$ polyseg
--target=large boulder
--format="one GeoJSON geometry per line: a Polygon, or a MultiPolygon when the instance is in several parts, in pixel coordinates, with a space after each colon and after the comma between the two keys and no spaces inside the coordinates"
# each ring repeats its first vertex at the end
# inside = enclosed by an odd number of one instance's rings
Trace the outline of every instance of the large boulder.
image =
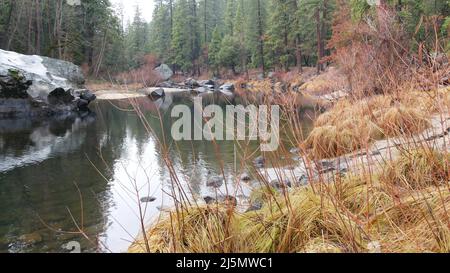
{"type": "Polygon", "coordinates": [[[174,74],[171,68],[166,64],[160,64],[159,66],[154,69],[154,70],[159,76],[163,81],[168,81],[174,74]]]}
{"type": "Polygon", "coordinates": [[[64,112],[86,110],[89,103],[96,99],[95,95],[88,90],[84,89],[84,77],[79,67],[69,62],[38,56],[23,55],[15,52],[0,50],[0,117],[48,115],[64,112]]]}

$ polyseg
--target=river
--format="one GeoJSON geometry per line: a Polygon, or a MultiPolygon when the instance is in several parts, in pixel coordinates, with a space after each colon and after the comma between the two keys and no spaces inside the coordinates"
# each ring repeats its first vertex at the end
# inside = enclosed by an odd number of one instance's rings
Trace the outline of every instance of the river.
{"type": "MultiPolygon", "coordinates": [[[[182,187],[192,199],[201,199],[205,196],[228,192],[231,188],[235,196],[246,197],[252,188],[244,184],[236,185],[238,169],[260,154],[243,152],[234,141],[223,141],[215,143],[207,141],[189,141],[173,142],[170,138],[170,130],[174,120],[170,116],[172,106],[182,103],[193,107],[190,99],[182,99],[154,102],[146,98],[135,99],[132,108],[129,101],[99,101],[91,105],[91,113],[67,115],[44,120],[0,120],[0,252],[68,252],[68,244],[79,244],[82,252],[124,252],[140,232],[139,198],[146,197],[156,198],[155,202],[143,203],[144,224],[149,225],[160,213],[173,205],[172,193],[174,185],[163,157],[161,143],[166,143],[167,153],[182,187]],[[216,191],[206,186],[206,180],[212,176],[223,176],[227,178],[227,184],[216,191]],[[146,127],[143,118],[135,113],[137,107],[145,117],[146,127]],[[79,233],[80,228],[85,234],[79,233]]],[[[259,144],[254,142],[246,146],[246,150],[256,151],[259,144]]],[[[305,118],[303,130],[308,131],[312,122],[305,118]]]]}

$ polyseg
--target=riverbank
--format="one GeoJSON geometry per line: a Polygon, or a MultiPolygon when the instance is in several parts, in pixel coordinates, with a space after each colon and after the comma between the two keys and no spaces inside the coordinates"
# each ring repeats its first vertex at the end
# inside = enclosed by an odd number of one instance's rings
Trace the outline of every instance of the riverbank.
{"type": "MultiPolygon", "coordinates": [[[[137,98],[141,98],[149,96],[152,92],[162,89],[155,87],[153,88],[149,88],[134,90],[115,89],[105,90],[100,90],[95,92],[98,100],[123,100],[137,98]]],[[[186,93],[190,93],[190,91],[186,89],[174,88],[164,88],[165,94],[172,95],[178,95],[186,93]]]]}
{"type": "Polygon", "coordinates": [[[280,167],[266,158],[265,168],[259,169],[247,212],[231,204],[215,203],[207,206],[200,204],[187,207],[180,207],[175,211],[163,214],[160,219],[150,226],[146,235],[131,246],[128,252],[257,252],[448,252],[450,237],[447,212],[450,207],[448,188],[450,181],[449,159],[450,105],[450,88],[442,88],[433,92],[408,92],[395,97],[385,95],[359,100],[338,98],[331,108],[316,119],[315,128],[307,140],[299,145],[299,149],[291,151],[297,155],[296,160],[292,167],[280,167]]]}

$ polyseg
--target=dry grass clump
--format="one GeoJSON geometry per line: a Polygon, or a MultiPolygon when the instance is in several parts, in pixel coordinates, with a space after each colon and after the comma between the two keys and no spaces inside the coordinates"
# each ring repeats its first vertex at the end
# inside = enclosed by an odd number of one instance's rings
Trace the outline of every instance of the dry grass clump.
{"type": "Polygon", "coordinates": [[[406,189],[423,189],[432,186],[438,187],[443,185],[447,185],[450,181],[450,170],[449,166],[450,158],[450,154],[443,154],[436,151],[424,148],[414,150],[406,151],[395,161],[387,164],[387,166],[382,175],[382,180],[388,187],[392,187],[394,185],[406,189]]]}
{"type": "Polygon", "coordinates": [[[372,217],[378,213],[379,208],[388,207],[393,204],[391,196],[383,190],[378,181],[378,177],[367,175],[360,175],[348,174],[344,179],[336,181],[337,182],[331,184],[331,195],[335,197],[344,208],[354,214],[365,218],[372,217]]]}
{"type": "Polygon", "coordinates": [[[418,191],[411,191],[404,193],[399,197],[395,198],[395,204],[391,206],[383,208],[383,213],[380,213],[370,221],[371,228],[371,232],[377,236],[377,240],[383,245],[383,251],[396,253],[411,252],[425,252],[448,253],[450,250],[450,223],[449,219],[450,199],[450,193],[447,187],[431,187],[418,191]]]}
{"type": "Polygon", "coordinates": [[[343,100],[338,102],[331,110],[318,117],[315,123],[315,128],[307,139],[304,144],[304,148],[311,151],[312,157],[317,159],[338,157],[355,151],[367,147],[375,141],[386,137],[407,136],[422,132],[430,126],[429,116],[432,112],[437,111],[437,103],[442,101],[445,94],[433,97],[426,93],[419,95],[412,93],[407,95],[403,94],[397,97],[389,95],[378,96],[358,101],[343,100]]]}
{"type": "Polygon", "coordinates": [[[262,93],[260,92],[267,93],[271,93],[273,88],[273,84],[271,80],[270,79],[266,79],[264,80],[260,80],[250,81],[246,86],[247,88],[243,91],[245,92],[249,91],[251,92],[262,93]]]}
{"type": "Polygon", "coordinates": [[[309,79],[304,84],[300,86],[299,90],[302,92],[313,95],[322,95],[344,90],[348,90],[349,88],[347,79],[341,70],[333,67],[329,67],[327,71],[311,79],[309,79]]]}
{"type": "Polygon", "coordinates": [[[290,201],[288,206],[284,206],[280,209],[278,205],[267,206],[261,211],[255,213],[253,217],[244,218],[243,230],[246,232],[241,235],[244,241],[253,242],[253,252],[262,253],[272,252],[285,253],[310,252],[315,242],[320,242],[324,244],[320,247],[315,249],[332,246],[334,252],[364,252],[367,238],[354,218],[337,208],[332,200],[324,195],[318,193],[309,188],[305,188],[290,194],[290,201]]]}
{"type": "MultiPolygon", "coordinates": [[[[235,215],[228,208],[214,207],[210,207],[190,208],[178,214],[174,212],[169,214],[155,224],[147,233],[148,243],[151,253],[207,253],[230,252],[238,252],[243,248],[238,246],[238,242],[233,236],[239,233],[234,228],[235,215]]],[[[136,253],[142,253],[146,252],[146,244],[143,239],[136,242],[130,247],[129,252],[136,253]]]]}
{"type": "Polygon", "coordinates": [[[380,118],[378,122],[383,130],[384,134],[388,137],[394,137],[402,135],[410,135],[421,132],[428,128],[430,125],[430,121],[426,117],[425,113],[419,108],[406,107],[406,106],[401,105],[386,109],[384,115],[380,118]]]}

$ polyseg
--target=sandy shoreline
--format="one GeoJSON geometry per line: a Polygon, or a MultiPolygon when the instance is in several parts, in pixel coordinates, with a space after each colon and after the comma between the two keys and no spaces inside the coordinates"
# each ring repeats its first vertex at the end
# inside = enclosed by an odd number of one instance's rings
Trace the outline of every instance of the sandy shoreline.
{"type": "MultiPolygon", "coordinates": [[[[139,90],[117,90],[119,89],[102,90],[96,91],[95,94],[97,96],[97,100],[120,100],[137,98],[146,97],[150,93],[161,88],[153,87],[139,90]]],[[[165,93],[169,95],[178,95],[191,92],[187,89],[171,88],[164,88],[165,93]]]]}

